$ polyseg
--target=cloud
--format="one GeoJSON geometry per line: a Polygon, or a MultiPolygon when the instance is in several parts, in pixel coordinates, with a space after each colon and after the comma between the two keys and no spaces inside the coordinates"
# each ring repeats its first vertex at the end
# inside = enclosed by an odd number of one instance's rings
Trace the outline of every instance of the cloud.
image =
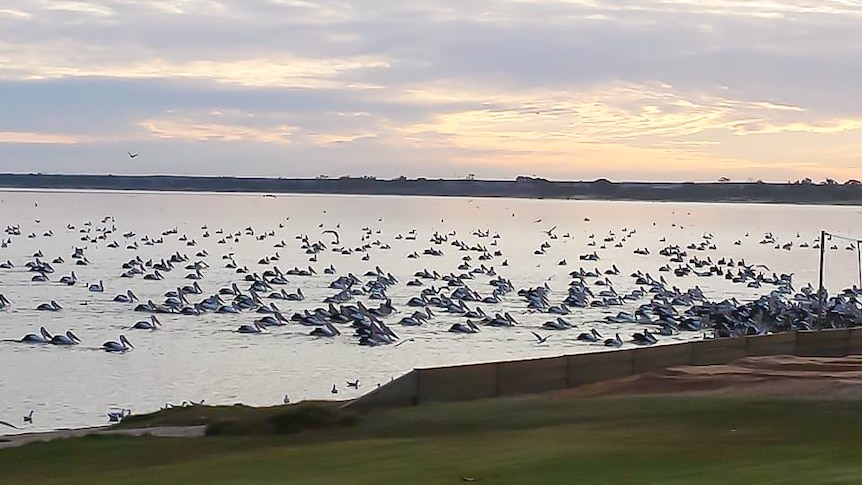
{"type": "MultiPolygon", "coordinates": [[[[88,1],[6,0],[0,14],[0,170],[93,171],[112,169],[108,161],[124,144],[145,148],[174,163],[156,166],[157,170],[208,174],[240,169],[234,160],[256,159],[240,168],[258,175],[300,175],[305,169],[292,165],[286,174],[283,159],[313,161],[314,171],[422,175],[459,172],[507,176],[528,172],[566,178],[610,172],[619,178],[711,178],[716,175],[784,179],[803,174],[841,176],[861,167],[852,150],[862,130],[862,64],[855,61],[862,53],[862,1],[626,0],[435,0],[418,4],[372,0],[362,2],[281,0],[96,0],[88,1]],[[57,148],[76,152],[74,167],[47,161],[57,148]]],[[[133,172],[145,169],[135,164],[124,168],[133,172]]]]}
{"type": "Polygon", "coordinates": [[[90,139],[64,134],[39,133],[23,132],[8,132],[0,131],[0,144],[61,144],[73,144],[86,143],[92,141],[90,139]]]}
{"type": "Polygon", "coordinates": [[[271,126],[260,128],[246,124],[226,122],[203,122],[188,118],[164,118],[162,119],[149,119],[138,122],[139,126],[158,139],[175,140],[183,140],[195,142],[219,140],[224,141],[240,141],[257,143],[289,145],[291,141],[290,137],[295,128],[288,125],[271,126]]]}

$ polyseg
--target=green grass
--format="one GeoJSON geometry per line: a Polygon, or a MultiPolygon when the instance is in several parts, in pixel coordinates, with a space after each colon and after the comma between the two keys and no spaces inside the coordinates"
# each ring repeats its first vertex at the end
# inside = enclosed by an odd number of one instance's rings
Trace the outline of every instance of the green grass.
{"type": "Polygon", "coordinates": [[[189,408],[138,419],[137,425],[161,423],[183,424],[194,420],[222,425],[221,434],[198,439],[172,439],[93,436],[0,450],[1,483],[276,483],[367,484],[462,483],[460,476],[476,477],[480,483],[857,483],[862,475],[862,426],[862,402],[661,396],[588,399],[527,398],[435,405],[373,413],[357,418],[322,405],[328,412],[308,411],[301,407],[255,409],[247,408],[189,408]],[[284,430],[271,427],[281,419],[290,423],[284,430]]]}

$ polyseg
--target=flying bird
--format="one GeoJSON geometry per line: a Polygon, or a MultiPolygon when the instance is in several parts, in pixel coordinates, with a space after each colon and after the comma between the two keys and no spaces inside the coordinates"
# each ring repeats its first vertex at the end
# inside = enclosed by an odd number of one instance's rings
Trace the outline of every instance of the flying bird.
{"type": "Polygon", "coordinates": [[[128,152],[129,157],[131,158],[135,158],[140,154],[138,153],[134,153],[134,154],[130,152],[128,152]]]}
{"type": "Polygon", "coordinates": [[[340,237],[338,232],[334,230],[325,230],[320,234],[331,234],[335,236],[335,239],[334,244],[336,245],[340,244],[340,237]]]}
{"type": "Polygon", "coordinates": [[[554,231],[557,227],[555,224],[553,227],[543,232],[547,234],[549,237],[552,236],[554,231]]]}
{"type": "Polygon", "coordinates": [[[535,337],[537,340],[537,344],[542,344],[546,342],[550,336],[551,335],[547,336],[544,337],[535,332],[531,332],[535,337]]]}

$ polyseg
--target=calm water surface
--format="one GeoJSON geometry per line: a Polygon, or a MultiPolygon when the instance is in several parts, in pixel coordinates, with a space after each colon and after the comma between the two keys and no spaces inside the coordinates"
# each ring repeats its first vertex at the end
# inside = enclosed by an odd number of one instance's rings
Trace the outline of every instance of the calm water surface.
{"type": "MultiPolygon", "coordinates": [[[[598,351],[605,348],[577,341],[576,334],[594,327],[606,335],[619,331],[625,340],[638,327],[603,323],[604,316],[632,310],[643,301],[609,309],[577,309],[567,318],[579,328],[553,334],[546,344],[537,345],[531,333],[554,315],[528,312],[525,300],[512,292],[498,305],[480,305],[489,313],[509,311],[521,324],[513,328],[484,328],[476,335],[449,334],[448,327],[464,318],[442,313],[422,327],[402,327],[397,320],[415,310],[404,303],[422,289],[404,285],[421,268],[456,274],[463,255],[479,256],[444,243],[444,256],[407,259],[406,255],[432,246],[428,239],[435,232],[457,234],[449,238],[501,250],[504,256],[485,262],[518,288],[549,284],[554,305],[565,299],[570,272],[579,268],[606,270],[615,263],[622,273],[609,277],[618,293],[636,288],[630,274],[638,269],[658,277],[658,268],[668,261],[657,253],[664,245],[698,243],[709,233],[717,247],[715,251],[689,251],[689,256],[740,259],[769,266],[770,273],[794,273],[795,288],[817,281],[818,250],[798,247],[804,242],[812,243],[821,230],[862,237],[862,214],[858,207],[651,203],[358,196],[277,196],[212,194],[0,191],[0,225],[21,225],[22,234],[0,251],[0,261],[10,260],[16,268],[0,271],[0,290],[14,305],[0,314],[0,417],[17,425],[31,408],[35,413],[31,431],[106,424],[109,408],[129,408],[136,413],[152,412],[168,402],[205,399],[207,404],[273,405],[289,395],[291,400],[353,398],[415,367],[598,351]],[[361,347],[348,329],[337,339],[308,337],[310,327],[293,324],[259,335],[237,334],[237,326],[251,323],[259,314],[159,315],[164,329],[154,332],[128,329],[149,315],[132,311],[133,305],[111,302],[114,295],[131,289],[143,300],[163,301],[165,292],[190,283],[181,265],[160,281],[119,278],[122,263],[136,256],[157,261],[177,251],[193,256],[204,248],[209,254],[202,295],[188,295],[195,302],[234,282],[248,287],[220,256],[233,251],[237,263],[259,273],[271,267],[257,264],[260,258],[279,252],[281,270],[312,265],[320,275],[289,278],[288,293],[301,287],[308,298],[302,302],[275,301],[286,314],[322,306],[322,299],[336,292],[327,287],[336,276],[321,274],[332,263],[340,274],[362,274],[379,266],[401,281],[387,292],[400,312],[385,320],[403,338],[415,338],[399,346],[361,347]],[[324,250],[312,264],[295,236],[302,233],[331,245],[333,237],[320,232],[338,226],[343,246],[360,247],[364,227],[390,249],[371,248],[369,261],[361,261],[361,253],[346,255],[324,250]],[[74,347],[30,345],[14,342],[42,326],[55,334],[73,330],[84,342],[74,347]],[[65,259],[47,283],[34,283],[24,265],[40,249],[48,262],[60,255],[65,259]],[[106,241],[82,242],[80,231],[89,220],[95,230],[104,216],[114,216],[116,231],[106,241]],[[249,235],[220,245],[215,230],[242,231],[251,225],[257,234],[273,230],[276,234],[261,241],[249,235]],[[103,352],[98,347],[124,332],[137,348],[120,356],[103,352]],[[173,226],[179,230],[161,245],[124,249],[144,236],[157,237],[173,226]],[[790,252],[757,243],[770,231],[779,244],[794,242],[790,252]],[[76,246],[85,246],[89,266],[75,266],[70,256],[76,246]],[[37,305],[56,299],[65,309],[57,313],[35,311],[37,305]],[[478,229],[500,234],[497,247],[473,234],[478,229]],[[588,246],[590,233],[599,244],[612,232],[617,236],[605,249],[588,246]],[[71,287],[55,282],[75,269],[80,282],[71,287]],[[596,250],[602,258],[597,262],[579,261],[577,256],[596,250]],[[104,280],[105,293],[90,293],[86,285],[104,280]],[[544,231],[556,225],[556,235],[572,235],[550,241],[544,231]],[[533,253],[544,240],[552,244],[543,256],[533,253]],[[347,389],[345,380],[360,379],[360,390],[347,389]],[[192,248],[177,239],[184,234],[199,244],[192,248]],[[634,248],[650,248],[651,256],[633,255],[634,248]],[[619,248],[613,246],[631,230],[637,230],[619,248]],[[396,239],[415,228],[416,240],[396,239]],[[333,383],[341,390],[336,397],[329,393],[333,383]],[[106,245],[114,239],[121,245],[114,250],[106,245]],[[272,246],[283,239],[288,246],[278,249],[272,246]],[[203,224],[213,236],[203,238],[203,224]]],[[[752,289],[717,278],[660,274],[683,290],[699,285],[710,299],[750,299],[772,288],[752,289]]],[[[826,260],[826,285],[833,291],[858,283],[857,254],[837,239],[826,260]]],[[[489,277],[480,274],[469,286],[485,295],[490,294],[489,277]]],[[[682,334],[662,341],[702,338],[696,334],[682,334]]],[[[364,300],[371,307],[380,302],[364,300]]]]}

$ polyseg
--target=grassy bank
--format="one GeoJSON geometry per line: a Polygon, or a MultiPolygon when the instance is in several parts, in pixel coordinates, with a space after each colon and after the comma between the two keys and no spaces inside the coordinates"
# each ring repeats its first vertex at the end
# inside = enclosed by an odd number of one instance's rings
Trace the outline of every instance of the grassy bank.
{"type": "Polygon", "coordinates": [[[322,413],[271,408],[258,411],[246,408],[189,409],[148,417],[126,425],[215,423],[220,435],[196,439],[170,439],[93,436],[32,445],[0,451],[3,484],[26,483],[461,483],[464,476],[485,483],[746,483],[770,481],[784,483],[855,483],[862,474],[861,428],[862,401],[775,400],[673,396],[588,399],[529,398],[435,405],[356,416],[342,414],[331,408],[322,413]],[[282,430],[273,428],[273,420],[291,424],[282,430]]]}

